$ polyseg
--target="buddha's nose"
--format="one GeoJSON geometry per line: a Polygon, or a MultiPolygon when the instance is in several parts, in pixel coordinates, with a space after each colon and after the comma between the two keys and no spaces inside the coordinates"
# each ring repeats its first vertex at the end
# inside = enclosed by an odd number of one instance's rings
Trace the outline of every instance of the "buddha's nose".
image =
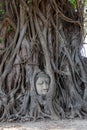
{"type": "Polygon", "coordinates": [[[44,82],[43,87],[43,89],[47,89],[47,86],[46,82],[44,82]]]}

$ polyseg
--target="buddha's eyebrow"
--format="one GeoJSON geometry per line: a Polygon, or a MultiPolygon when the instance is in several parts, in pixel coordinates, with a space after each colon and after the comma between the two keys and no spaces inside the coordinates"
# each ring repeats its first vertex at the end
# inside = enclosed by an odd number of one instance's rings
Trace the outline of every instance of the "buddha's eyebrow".
{"type": "Polygon", "coordinates": [[[38,84],[42,84],[44,82],[42,81],[40,82],[38,82],[38,84]]]}

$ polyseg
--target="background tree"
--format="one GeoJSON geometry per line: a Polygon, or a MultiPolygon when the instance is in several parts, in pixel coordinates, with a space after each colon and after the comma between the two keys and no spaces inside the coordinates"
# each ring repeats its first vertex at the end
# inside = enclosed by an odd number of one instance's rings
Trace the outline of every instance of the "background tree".
{"type": "Polygon", "coordinates": [[[0,2],[1,11],[0,18],[0,121],[9,120],[9,121],[16,120],[35,120],[41,118],[49,118],[53,119],[58,118],[62,118],[87,117],[87,78],[87,73],[86,64],[83,58],[81,57],[80,50],[83,43],[83,13],[84,1],[80,0],[31,0],[5,0],[0,2]],[[38,96],[35,91],[35,75],[41,71],[45,71],[50,77],[50,87],[46,99],[45,107],[38,102],[38,96]]]}

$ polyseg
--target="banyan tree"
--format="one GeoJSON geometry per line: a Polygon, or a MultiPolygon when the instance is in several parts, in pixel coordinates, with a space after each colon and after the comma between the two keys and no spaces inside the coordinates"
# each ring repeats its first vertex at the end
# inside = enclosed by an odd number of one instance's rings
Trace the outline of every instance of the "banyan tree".
{"type": "Polygon", "coordinates": [[[30,120],[35,120],[47,118],[49,119],[74,118],[78,117],[81,118],[86,118],[87,114],[87,69],[86,60],[82,57],[80,52],[83,42],[83,37],[84,33],[83,28],[83,14],[84,0],[76,0],[74,5],[68,0],[6,0],[1,0],[3,13],[0,16],[0,121],[10,121],[19,120],[23,121],[30,120]]]}

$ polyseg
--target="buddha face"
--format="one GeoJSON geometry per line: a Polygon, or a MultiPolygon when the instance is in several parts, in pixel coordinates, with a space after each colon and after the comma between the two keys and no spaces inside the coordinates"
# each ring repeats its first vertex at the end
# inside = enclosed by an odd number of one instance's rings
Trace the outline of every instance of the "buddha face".
{"type": "Polygon", "coordinates": [[[50,81],[49,76],[48,75],[44,73],[40,73],[37,78],[36,83],[36,90],[38,95],[46,95],[49,89],[50,81]]]}

